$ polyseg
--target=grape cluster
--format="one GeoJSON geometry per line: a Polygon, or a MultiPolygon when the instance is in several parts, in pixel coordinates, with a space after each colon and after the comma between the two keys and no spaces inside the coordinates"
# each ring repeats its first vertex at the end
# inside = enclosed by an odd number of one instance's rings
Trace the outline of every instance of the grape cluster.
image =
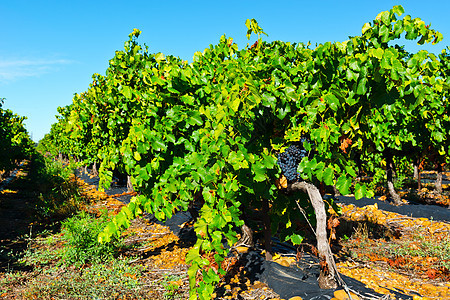
{"type": "Polygon", "coordinates": [[[290,183],[297,180],[299,176],[299,173],[297,173],[297,169],[298,165],[303,157],[306,156],[306,151],[295,145],[291,145],[285,152],[279,154],[277,162],[281,169],[283,174],[290,183]]]}

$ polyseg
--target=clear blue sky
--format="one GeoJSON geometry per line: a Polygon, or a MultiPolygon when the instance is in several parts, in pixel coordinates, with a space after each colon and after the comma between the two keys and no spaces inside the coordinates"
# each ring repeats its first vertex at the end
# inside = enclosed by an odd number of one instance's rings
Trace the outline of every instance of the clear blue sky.
{"type": "MultiPolygon", "coordinates": [[[[109,59],[113,57],[116,50],[121,50],[131,31],[136,27],[142,31],[139,41],[148,45],[151,52],[169,54],[191,61],[194,52],[203,50],[211,44],[216,44],[222,34],[232,37],[241,49],[247,45],[245,20],[255,18],[269,36],[264,38],[268,41],[276,40],[319,43],[330,41],[345,41],[349,36],[360,35],[363,23],[372,21],[379,12],[390,9],[397,4],[403,5],[406,14],[422,19],[444,35],[444,40],[437,45],[424,47],[431,52],[438,53],[450,43],[450,0],[368,1],[328,1],[324,0],[308,1],[263,0],[257,1],[242,0],[218,1],[139,1],[108,1],[82,0],[72,1],[0,0],[0,98],[6,98],[5,106],[20,115],[27,116],[26,126],[35,141],[40,140],[56,120],[57,107],[71,104],[74,93],[86,91],[94,73],[105,74],[109,59]]],[[[418,47],[409,43],[406,50],[417,51],[418,47]]]]}

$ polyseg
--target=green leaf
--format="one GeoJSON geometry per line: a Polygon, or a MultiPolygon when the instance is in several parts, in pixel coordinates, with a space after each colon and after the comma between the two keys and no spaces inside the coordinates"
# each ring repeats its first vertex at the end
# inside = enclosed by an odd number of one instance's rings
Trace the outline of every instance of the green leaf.
{"type": "Polygon", "coordinates": [[[385,11],[380,14],[381,18],[381,21],[387,26],[389,26],[391,22],[390,18],[390,14],[389,11],[385,11]]]}
{"type": "Polygon", "coordinates": [[[194,105],[195,99],[195,98],[189,95],[183,95],[181,98],[182,101],[188,105],[194,105]]]}
{"type": "Polygon", "coordinates": [[[365,95],[367,92],[367,85],[368,81],[367,78],[361,78],[358,83],[356,94],[361,95],[365,95]]]}
{"type": "Polygon", "coordinates": [[[238,97],[233,97],[235,98],[231,101],[229,103],[230,108],[235,112],[237,112],[239,108],[240,102],[241,99],[238,97]]]}
{"type": "Polygon", "coordinates": [[[175,144],[176,143],[176,139],[174,135],[172,134],[167,134],[166,136],[166,140],[170,142],[175,144]]]}
{"type": "Polygon", "coordinates": [[[192,125],[196,125],[201,126],[203,123],[203,119],[201,117],[200,113],[196,112],[190,112],[187,114],[191,117],[188,119],[188,123],[190,123],[192,125]]]}
{"type": "Polygon", "coordinates": [[[349,66],[352,70],[356,72],[360,72],[360,67],[359,63],[357,59],[354,58],[350,61],[349,66]]]}
{"type": "Polygon", "coordinates": [[[343,175],[341,175],[338,179],[336,183],[336,188],[340,191],[342,195],[346,195],[350,193],[350,188],[352,180],[343,175]]]}
{"type": "Polygon", "coordinates": [[[287,99],[291,101],[296,101],[298,97],[298,96],[293,88],[289,87],[285,87],[287,88],[284,88],[284,92],[286,96],[287,99]]]}
{"type": "Polygon", "coordinates": [[[279,108],[277,117],[281,120],[285,118],[288,113],[291,112],[290,106],[287,102],[285,105],[285,107],[281,107],[279,108]]]}
{"type": "Polygon", "coordinates": [[[156,53],[154,57],[158,64],[159,63],[161,63],[164,59],[165,61],[165,57],[163,53],[156,53]]]}
{"type": "Polygon", "coordinates": [[[167,146],[166,145],[163,140],[157,139],[153,141],[152,142],[152,148],[156,151],[158,151],[165,150],[167,146]]]}
{"type": "Polygon", "coordinates": [[[222,133],[224,130],[225,129],[222,123],[221,124],[220,122],[214,130],[214,136],[216,140],[222,135],[222,133]]]}
{"type": "Polygon", "coordinates": [[[355,186],[355,199],[358,200],[362,198],[366,195],[366,186],[364,184],[356,183],[355,186]]]}
{"type": "Polygon", "coordinates": [[[319,181],[322,181],[323,175],[323,170],[325,166],[325,163],[322,161],[320,161],[317,165],[314,172],[316,176],[319,181]]]}
{"type": "Polygon", "coordinates": [[[148,173],[146,168],[141,168],[139,171],[139,177],[143,179],[145,181],[147,181],[150,177],[148,173]]]}
{"type": "Polygon", "coordinates": [[[257,162],[251,166],[253,172],[255,176],[254,175],[254,180],[258,182],[261,182],[265,180],[266,179],[265,175],[266,171],[266,169],[263,165],[258,162],[257,162]]]}
{"type": "Polygon", "coordinates": [[[389,40],[389,30],[387,26],[383,25],[382,25],[379,32],[379,36],[381,37],[381,41],[384,43],[387,43],[389,40]]]}
{"type": "Polygon", "coordinates": [[[373,198],[375,195],[374,191],[372,189],[368,190],[366,188],[366,197],[369,198],[373,198]]]}
{"type": "Polygon", "coordinates": [[[261,98],[263,102],[262,102],[264,106],[269,107],[274,107],[276,105],[277,101],[277,99],[276,98],[272,96],[267,94],[268,93],[264,93],[261,98]]]}
{"type": "Polygon", "coordinates": [[[365,23],[363,26],[362,30],[362,34],[364,35],[366,31],[372,28],[370,24],[371,23],[365,23]]]}
{"type": "Polygon", "coordinates": [[[404,13],[404,9],[401,5],[397,5],[393,7],[392,11],[399,16],[400,16],[404,13]]]}
{"type": "Polygon", "coordinates": [[[251,27],[251,23],[250,19],[247,19],[245,23],[246,26],[248,30],[246,35],[248,40],[249,39],[250,39],[251,34],[252,30],[251,27]]]}
{"type": "Polygon", "coordinates": [[[431,134],[432,138],[435,140],[440,143],[441,142],[444,140],[444,134],[443,136],[442,132],[437,131],[433,131],[431,134]]]}
{"type": "Polygon", "coordinates": [[[347,165],[346,167],[345,165],[345,169],[350,176],[352,177],[356,177],[357,174],[356,173],[352,166],[347,165]]]}
{"type": "Polygon", "coordinates": [[[169,86],[168,88],[167,86],[167,90],[172,93],[176,94],[180,94],[180,92],[174,88],[169,86]]]}
{"type": "Polygon", "coordinates": [[[108,222],[104,230],[99,234],[98,239],[100,243],[106,243],[110,241],[112,236],[117,236],[119,231],[115,223],[111,221],[112,222],[108,222]]]}
{"type": "Polygon", "coordinates": [[[328,140],[328,139],[330,135],[330,129],[326,127],[326,125],[319,127],[319,137],[323,140],[328,140]]]}
{"type": "Polygon", "coordinates": [[[370,50],[369,48],[369,56],[379,58],[377,59],[382,59],[384,52],[385,51],[381,48],[377,48],[375,49],[371,48],[370,50]]]}
{"type": "Polygon", "coordinates": [[[119,228],[125,228],[129,226],[130,222],[128,217],[127,216],[125,211],[123,210],[127,207],[125,206],[115,217],[115,219],[119,228]]]}
{"type": "Polygon", "coordinates": [[[134,152],[134,155],[133,155],[136,161],[140,161],[141,160],[141,156],[139,152],[135,151],[137,152],[134,152]]]}
{"type": "Polygon", "coordinates": [[[349,81],[357,81],[358,77],[359,77],[359,73],[353,71],[349,68],[347,68],[346,73],[346,79],[349,81]]]}
{"type": "Polygon", "coordinates": [[[313,171],[314,170],[315,170],[317,165],[317,161],[315,157],[313,159],[308,162],[307,161],[306,168],[307,168],[313,171]]]}
{"type": "Polygon", "coordinates": [[[289,238],[291,242],[295,245],[300,245],[302,243],[303,239],[303,237],[297,234],[292,234],[289,238]]]}
{"type": "Polygon", "coordinates": [[[340,106],[340,102],[338,98],[333,94],[326,94],[328,95],[324,96],[325,101],[330,105],[330,107],[333,111],[337,111],[338,110],[340,106]]]}
{"type": "Polygon", "coordinates": [[[323,182],[327,185],[333,185],[334,177],[334,169],[332,167],[328,167],[324,170],[323,175],[323,182]]]}
{"type": "Polygon", "coordinates": [[[124,96],[128,99],[131,99],[132,97],[132,91],[130,87],[128,86],[123,86],[122,89],[122,91],[121,91],[124,96]]]}

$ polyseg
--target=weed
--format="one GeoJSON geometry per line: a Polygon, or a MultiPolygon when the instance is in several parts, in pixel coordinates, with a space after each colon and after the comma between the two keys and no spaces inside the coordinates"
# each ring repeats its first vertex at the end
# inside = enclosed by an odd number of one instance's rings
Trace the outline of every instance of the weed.
{"type": "Polygon", "coordinates": [[[364,241],[369,239],[369,231],[366,223],[358,223],[357,228],[355,228],[355,231],[353,235],[351,236],[355,239],[359,239],[364,241]]]}
{"type": "Polygon", "coordinates": [[[369,185],[372,190],[377,190],[375,189],[379,186],[384,186],[385,184],[385,174],[384,170],[380,169],[376,169],[375,173],[373,176],[372,180],[369,185]]]}
{"type": "Polygon", "coordinates": [[[427,229],[418,228],[407,234],[403,235],[401,239],[393,239],[387,242],[383,239],[371,239],[367,227],[359,223],[350,239],[341,239],[348,256],[354,259],[384,260],[390,263],[388,268],[393,270],[400,268],[412,270],[421,270],[424,272],[431,269],[444,270],[448,270],[450,266],[450,237],[444,234],[430,234],[427,229]]]}
{"type": "Polygon", "coordinates": [[[10,272],[4,273],[0,279],[0,287],[1,287],[0,291],[0,295],[7,292],[9,290],[5,287],[8,286],[15,286],[22,283],[22,282],[26,280],[27,275],[25,273],[18,271],[14,271],[10,272]]]}
{"type": "Polygon", "coordinates": [[[63,253],[62,249],[32,248],[27,250],[24,256],[20,262],[26,266],[41,267],[49,264],[60,259],[63,253]]]}
{"type": "Polygon", "coordinates": [[[394,188],[397,190],[401,190],[404,186],[405,185],[407,180],[407,176],[403,174],[398,174],[398,175],[395,179],[393,183],[394,183],[394,188]]]}
{"type": "Polygon", "coordinates": [[[415,256],[426,258],[436,258],[440,265],[444,266],[449,264],[450,260],[450,237],[439,237],[431,235],[426,237],[422,234],[423,235],[414,235],[411,241],[397,244],[391,246],[388,250],[389,254],[400,257],[415,256]]]}
{"type": "Polygon", "coordinates": [[[98,243],[98,235],[103,229],[105,225],[110,219],[106,213],[104,213],[98,218],[93,217],[89,214],[83,211],[72,217],[62,222],[62,228],[63,240],[67,243],[63,255],[63,259],[68,263],[73,263],[79,265],[94,261],[99,262],[107,260],[113,257],[117,252],[121,245],[121,240],[115,239],[108,243],[98,243]]]}
{"type": "Polygon", "coordinates": [[[174,299],[174,298],[178,292],[180,287],[183,283],[182,284],[182,279],[186,276],[176,275],[169,275],[165,277],[161,283],[162,285],[166,291],[164,293],[164,297],[170,299],[174,299]]]}
{"type": "Polygon", "coordinates": [[[71,178],[73,171],[72,166],[66,166],[60,161],[55,161],[38,154],[33,157],[31,168],[29,183],[31,189],[35,192],[38,199],[36,206],[36,211],[40,217],[47,220],[55,217],[61,219],[66,217],[74,213],[79,209],[80,205],[87,201],[80,193],[78,185],[71,178]]]}

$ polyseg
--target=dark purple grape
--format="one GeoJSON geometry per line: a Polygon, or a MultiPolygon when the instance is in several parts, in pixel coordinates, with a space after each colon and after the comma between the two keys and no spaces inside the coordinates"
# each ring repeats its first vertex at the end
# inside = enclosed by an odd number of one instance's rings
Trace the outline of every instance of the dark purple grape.
{"type": "Polygon", "coordinates": [[[306,156],[306,151],[302,149],[295,145],[292,145],[287,148],[285,152],[279,154],[277,162],[281,169],[283,174],[289,182],[294,182],[299,178],[299,174],[297,173],[297,169],[298,165],[303,157],[306,156]]]}

